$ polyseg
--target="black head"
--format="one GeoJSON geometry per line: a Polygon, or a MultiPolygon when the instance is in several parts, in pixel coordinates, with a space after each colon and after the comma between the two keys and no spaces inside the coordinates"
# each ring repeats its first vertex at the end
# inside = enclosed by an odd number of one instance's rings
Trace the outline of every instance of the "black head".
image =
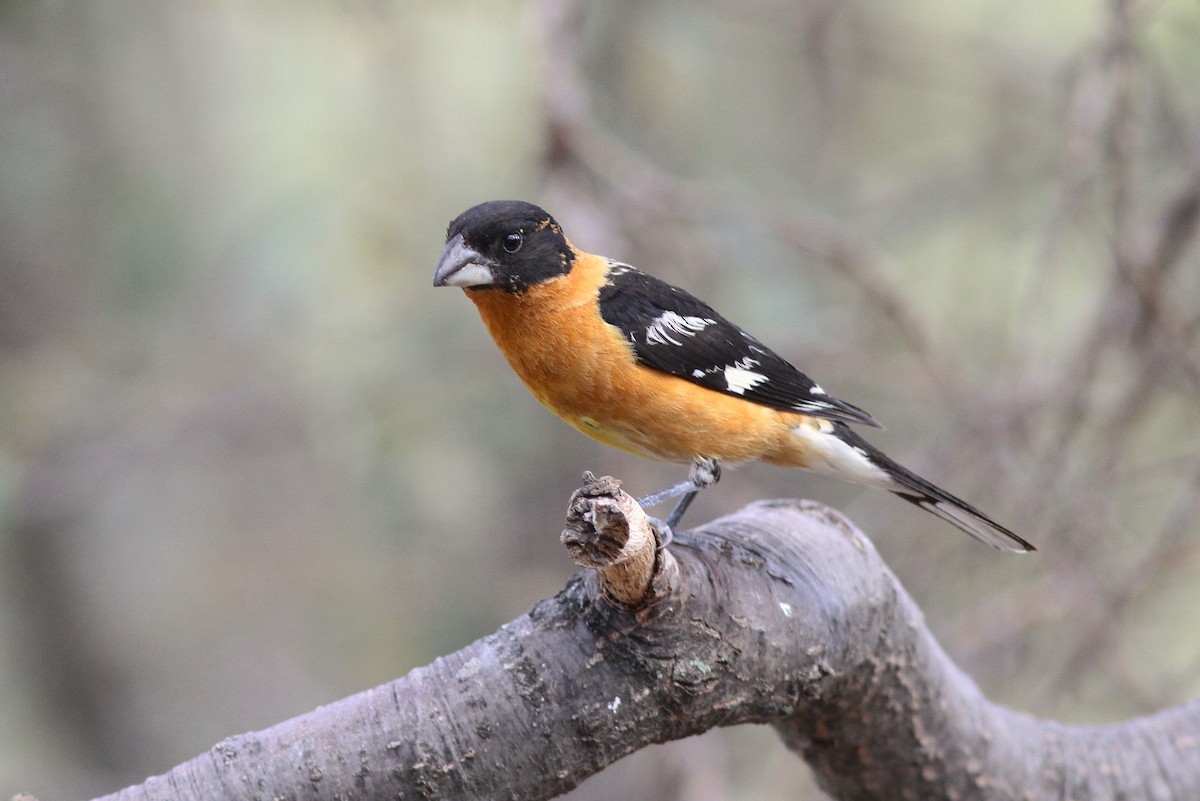
{"type": "Polygon", "coordinates": [[[559,226],[549,214],[535,205],[521,201],[489,201],[470,208],[450,223],[447,232],[447,243],[434,277],[434,286],[456,286],[475,289],[493,288],[518,295],[529,287],[568,273],[572,267],[573,255],[559,226]]]}

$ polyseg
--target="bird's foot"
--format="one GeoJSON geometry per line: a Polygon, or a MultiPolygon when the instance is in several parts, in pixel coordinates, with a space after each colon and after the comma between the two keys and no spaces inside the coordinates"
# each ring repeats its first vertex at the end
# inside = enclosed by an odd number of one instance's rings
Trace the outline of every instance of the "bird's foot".
{"type": "Polygon", "coordinates": [[[639,499],[638,503],[645,508],[655,506],[673,498],[695,493],[717,483],[720,477],[720,466],[716,459],[702,458],[693,461],[690,468],[688,479],[670,487],[639,499]]]}
{"type": "Polygon", "coordinates": [[[673,528],[663,521],[657,518],[647,516],[647,520],[655,536],[657,542],[656,547],[656,551],[661,551],[668,547],[673,541],[674,537],[673,528]]]}
{"type": "Polygon", "coordinates": [[[700,491],[717,483],[720,477],[720,466],[717,460],[705,457],[693,459],[689,472],[689,478],[685,481],[641,499],[637,502],[644,507],[654,506],[672,498],[682,496],[662,525],[669,533],[678,525],[688,507],[700,491]]]}

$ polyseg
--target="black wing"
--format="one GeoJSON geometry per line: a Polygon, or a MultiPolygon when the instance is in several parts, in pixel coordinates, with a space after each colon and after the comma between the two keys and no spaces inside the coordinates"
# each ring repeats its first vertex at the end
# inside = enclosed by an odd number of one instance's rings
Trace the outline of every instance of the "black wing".
{"type": "Polygon", "coordinates": [[[687,292],[627,265],[614,262],[598,295],[602,319],[620,330],[631,342],[638,361],[644,365],[690,381],[704,387],[776,409],[802,413],[831,420],[875,426],[881,425],[867,412],[825,393],[816,383],[770,349],[687,292]]]}

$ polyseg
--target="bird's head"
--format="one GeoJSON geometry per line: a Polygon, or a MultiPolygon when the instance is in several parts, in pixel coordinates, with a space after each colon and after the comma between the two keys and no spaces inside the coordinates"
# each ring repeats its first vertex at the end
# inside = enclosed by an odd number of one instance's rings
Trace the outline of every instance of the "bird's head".
{"type": "Polygon", "coordinates": [[[447,242],[434,276],[434,286],[456,286],[468,289],[495,289],[519,295],[529,287],[569,273],[575,256],[557,223],[547,212],[535,205],[521,201],[489,201],[470,208],[451,222],[447,231],[447,242]]]}

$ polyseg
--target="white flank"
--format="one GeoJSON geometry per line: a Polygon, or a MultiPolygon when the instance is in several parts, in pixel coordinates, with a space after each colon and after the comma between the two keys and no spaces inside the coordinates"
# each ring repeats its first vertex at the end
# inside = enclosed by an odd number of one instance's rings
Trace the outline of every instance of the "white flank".
{"type": "Polygon", "coordinates": [[[821,421],[821,431],[807,425],[800,425],[792,429],[792,435],[804,441],[809,459],[808,469],[815,472],[834,476],[850,482],[894,490],[897,486],[887,472],[870,461],[865,452],[848,444],[833,434],[833,425],[827,421],[821,421]]]}
{"type": "Polygon", "coordinates": [[[768,380],[767,376],[753,371],[735,366],[729,366],[724,369],[724,376],[728,391],[740,395],[760,384],[768,380]]]}
{"type": "Polygon", "coordinates": [[[810,388],[809,392],[814,395],[827,394],[823,388],[815,384],[810,388]]]}
{"type": "Polygon", "coordinates": [[[672,311],[667,311],[653,320],[646,330],[645,341],[647,345],[654,344],[665,344],[682,345],[682,341],[674,336],[691,337],[716,321],[710,319],[692,316],[684,316],[672,311]]]}

